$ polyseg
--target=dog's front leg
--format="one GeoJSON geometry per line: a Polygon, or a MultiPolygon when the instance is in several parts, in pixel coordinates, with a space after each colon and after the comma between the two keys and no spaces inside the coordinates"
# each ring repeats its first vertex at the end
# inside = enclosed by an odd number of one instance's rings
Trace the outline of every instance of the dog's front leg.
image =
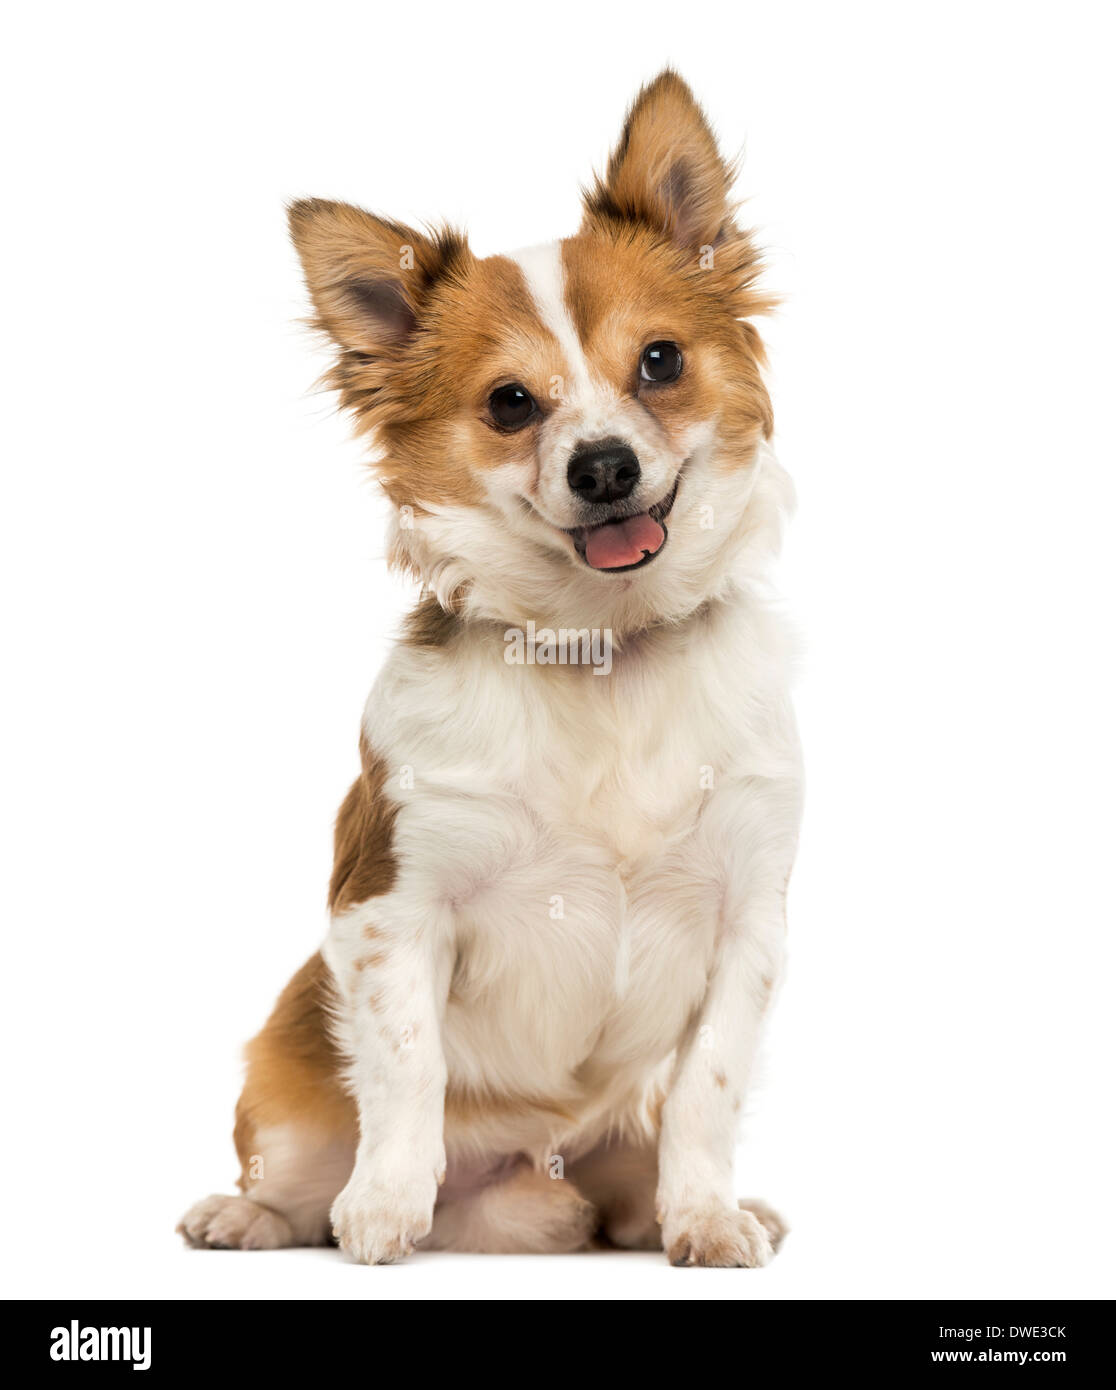
{"type": "Polygon", "coordinates": [[[358,1110],[360,1132],[354,1171],[330,1210],[333,1230],[343,1250],[363,1263],[388,1263],[406,1256],[430,1230],[438,1187],[445,1175],[443,1125],[446,1070],[440,1032],[453,962],[447,936],[432,919],[421,925],[393,923],[389,901],[381,899],[335,916],[323,953],[334,975],[340,999],[338,1038],[350,1060],[349,1077],[358,1110]]]}
{"type": "Polygon", "coordinates": [[[673,1264],[751,1267],[765,1264],[772,1254],[772,1237],[779,1233],[778,1220],[758,1203],[754,1211],[740,1207],[734,1189],[734,1148],[745,1092],[764,1017],[782,965],[785,931],[785,897],[797,832],[798,788],[793,784],[754,779],[736,789],[735,799],[725,798],[710,817],[710,846],[727,869],[723,919],[716,955],[700,1013],[683,1046],[663,1109],[659,1156],[658,1212],[666,1253],[673,1264]]]}

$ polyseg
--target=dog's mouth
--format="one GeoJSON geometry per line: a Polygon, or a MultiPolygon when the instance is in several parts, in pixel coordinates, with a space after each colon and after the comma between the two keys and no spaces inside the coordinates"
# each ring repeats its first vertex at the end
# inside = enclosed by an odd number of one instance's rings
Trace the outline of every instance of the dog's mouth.
{"type": "Polygon", "coordinates": [[[662,551],[668,538],[666,522],[676,498],[681,479],[680,473],[668,494],[648,510],[637,514],[613,518],[596,525],[579,527],[568,531],[578,555],[590,567],[596,570],[613,573],[633,570],[651,563],[662,551]]]}

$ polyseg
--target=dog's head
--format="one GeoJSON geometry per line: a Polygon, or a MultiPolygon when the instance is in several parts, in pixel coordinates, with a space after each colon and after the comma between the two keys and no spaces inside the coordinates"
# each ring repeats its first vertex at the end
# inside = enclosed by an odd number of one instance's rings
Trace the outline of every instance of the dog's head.
{"type": "Polygon", "coordinates": [[[620,633],[686,614],[723,589],[750,538],[769,534],[779,509],[781,477],[762,448],[772,424],[760,339],[750,320],[772,302],[754,287],[760,265],[751,238],[736,225],[730,200],[731,172],[686,84],[669,70],[639,93],[604,176],[586,193],[583,226],[573,238],[514,255],[478,259],[456,232],[426,235],[347,205],[307,199],[291,206],[291,227],[316,311],[316,322],[340,348],[329,381],[376,445],[376,470],[395,508],[392,554],[437,594],[445,607],[506,621],[609,627],[620,633]]]}

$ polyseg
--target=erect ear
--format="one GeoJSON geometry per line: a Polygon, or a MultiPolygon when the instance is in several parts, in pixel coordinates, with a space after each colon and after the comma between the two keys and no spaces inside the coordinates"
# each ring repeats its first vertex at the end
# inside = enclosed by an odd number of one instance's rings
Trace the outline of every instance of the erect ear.
{"type": "Polygon", "coordinates": [[[641,90],[630,109],[619,141],[611,156],[604,179],[598,178],[584,197],[588,214],[641,221],[668,233],[678,244],[690,247],[713,245],[732,226],[729,198],[733,169],[722,159],[708,122],[686,83],[669,67],[641,90]]]}
{"type": "Polygon", "coordinates": [[[428,291],[455,255],[465,251],[464,238],[449,231],[430,237],[347,204],[314,199],[294,201],[288,209],[291,236],[302,263],[306,281],[316,312],[318,326],[328,332],[342,348],[375,355],[401,347],[416,329],[428,291]]]}

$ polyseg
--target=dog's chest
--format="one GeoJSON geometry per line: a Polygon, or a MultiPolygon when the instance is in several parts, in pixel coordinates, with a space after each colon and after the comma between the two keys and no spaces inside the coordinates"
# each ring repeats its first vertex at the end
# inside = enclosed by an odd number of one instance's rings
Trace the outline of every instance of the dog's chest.
{"type": "Polygon", "coordinates": [[[456,1041],[502,1059],[507,1086],[547,1087],[565,1096],[576,1079],[596,1078],[626,1066],[645,1071],[674,1049],[706,986],[722,896],[719,868],[702,851],[701,818],[711,787],[717,754],[708,724],[678,717],[668,692],[634,716],[615,693],[589,687],[592,695],[576,709],[549,710],[548,733],[556,723],[574,737],[541,739],[538,721],[527,721],[507,736],[521,739],[521,773],[510,790],[505,780],[473,808],[496,852],[474,863],[474,876],[455,904],[458,956],[447,1029],[451,1069],[456,1041]]]}
{"type": "Polygon", "coordinates": [[[507,664],[500,643],[463,642],[437,658],[400,651],[373,694],[366,716],[366,737],[393,767],[402,769],[394,850],[399,866],[400,905],[409,916],[440,921],[451,938],[453,966],[442,1038],[451,1083],[470,1091],[550,1099],[564,1111],[578,1113],[605,1089],[614,1099],[637,1091],[680,1043],[706,991],[733,866],[713,846],[726,792],[748,775],[777,776],[783,755],[771,747],[779,699],[762,685],[770,665],[752,635],[753,612],[721,615],[647,637],[617,658],[610,674],[507,664]]]}

